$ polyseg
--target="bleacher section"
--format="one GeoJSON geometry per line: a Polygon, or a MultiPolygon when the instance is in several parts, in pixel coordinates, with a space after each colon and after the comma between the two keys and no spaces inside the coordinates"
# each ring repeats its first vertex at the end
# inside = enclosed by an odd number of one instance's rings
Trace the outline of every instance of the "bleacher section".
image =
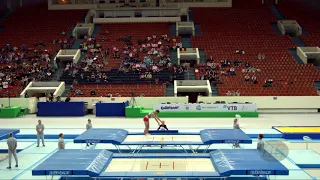
{"type": "MultiPolygon", "coordinates": [[[[145,52],[140,52],[141,44],[138,43],[139,40],[144,41],[147,37],[151,37],[154,33],[156,35],[158,40],[165,34],[169,35],[171,25],[167,23],[116,23],[112,24],[103,24],[99,25],[99,32],[96,32],[95,40],[102,46],[101,51],[93,55],[98,57],[107,50],[111,53],[105,57],[105,61],[99,59],[99,63],[104,65],[101,73],[105,73],[109,80],[100,82],[94,81],[88,81],[87,77],[93,75],[89,72],[84,72],[80,70],[75,76],[75,78],[79,84],[74,88],[85,92],[83,96],[90,96],[91,89],[95,89],[97,93],[92,96],[104,96],[108,94],[126,96],[130,97],[132,92],[134,92],[136,96],[142,94],[145,96],[166,96],[166,86],[162,84],[169,81],[173,78],[179,80],[184,80],[184,73],[174,73],[173,71],[165,69],[157,73],[152,73],[152,78],[142,79],[141,76],[144,72],[133,72],[129,71],[124,73],[123,72],[119,73],[118,71],[120,66],[123,61],[122,58],[124,49],[122,48],[129,46],[133,51],[133,48],[139,50],[138,55],[139,56],[134,58],[137,60],[143,61],[148,54],[145,52]],[[114,48],[119,48],[120,58],[115,58],[112,54],[114,48]],[[131,45],[126,44],[125,42],[118,39],[126,37],[131,37],[131,45]],[[82,74],[84,78],[80,78],[82,74]],[[107,60],[107,66],[105,63],[107,60]],[[158,84],[154,82],[158,81],[158,84]]],[[[66,71],[61,78],[61,80],[66,81],[67,84],[72,84],[74,77],[66,71]]],[[[167,53],[171,56],[171,63],[176,64],[177,60],[176,51],[172,50],[167,53]]],[[[172,47],[173,42],[162,41],[162,45],[172,47]]],[[[181,41],[181,37],[174,37],[179,43],[181,41]]],[[[152,58],[156,58],[156,55],[150,55],[152,58]]],[[[92,56],[92,53],[88,53],[87,56],[92,56]]],[[[74,92],[70,96],[76,96],[74,92]]]]}
{"type": "MultiPolygon", "coordinates": [[[[28,6],[17,9],[2,21],[0,22],[0,26],[4,27],[2,31],[0,31],[0,48],[6,48],[8,43],[11,49],[17,47],[18,49],[13,56],[13,58],[19,57],[19,58],[23,59],[25,64],[22,63],[16,64],[12,62],[0,62],[0,72],[11,72],[15,74],[15,78],[10,78],[15,81],[11,84],[10,93],[10,97],[17,97],[23,89],[21,79],[29,74],[30,82],[34,76],[41,75],[37,72],[31,74],[32,68],[44,69],[53,74],[52,67],[48,66],[48,59],[45,59],[46,53],[51,60],[54,54],[61,49],[62,43],[51,44],[52,42],[61,40],[62,42],[68,39],[67,44],[71,45],[73,40],[60,34],[63,32],[69,32],[72,26],[78,22],[86,14],[87,10],[49,11],[47,5],[41,5],[39,6],[28,6]],[[22,45],[25,45],[26,50],[22,51],[22,45]],[[15,68],[14,73],[10,68],[15,68]],[[35,60],[39,63],[34,64],[35,60]]],[[[7,97],[7,91],[3,90],[0,93],[0,97],[7,97]]],[[[9,55],[5,52],[2,52],[2,55],[9,55]]],[[[49,77],[42,80],[50,80],[50,74],[49,77]]]]}
{"type": "MultiPolygon", "coordinates": [[[[263,96],[280,95],[284,96],[299,95],[303,96],[312,95],[318,95],[313,85],[313,82],[320,79],[320,75],[315,67],[310,64],[299,64],[295,62],[292,56],[287,50],[295,47],[294,43],[289,37],[277,34],[270,23],[278,21],[268,7],[253,3],[249,5],[246,2],[237,4],[232,8],[191,8],[194,15],[195,23],[201,24],[201,35],[192,37],[192,47],[197,47],[204,50],[207,57],[214,56],[214,61],[220,63],[221,60],[227,59],[231,61],[238,60],[242,61],[241,67],[235,67],[236,73],[236,76],[220,76],[220,80],[223,84],[217,84],[219,95],[225,95],[229,91],[239,91],[242,96],[263,96]],[[253,73],[242,73],[246,61],[253,67],[262,71],[254,73],[258,80],[258,84],[244,83],[244,76],[247,74],[251,77],[253,73]],[[263,87],[266,79],[270,79],[279,84],[269,88],[263,87]],[[259,53],[265,54],[265,60],[258,60],[259,53]],[[246,54],[235,54],[235,50],[244,50],[246,54]]],[[[219,75],[221,70],[228,71],[233,64],[229,67],[223,67],[217,72],[219,75]]],[[[198,73],[197,78],[201,77],[198,73]]]]}
{"type": "Polygon", "coordinates": [[[34,42],[43,42],[46,46],[43,48],[46,49],[50,52],[55,52],[61,49],[61,44],[52,44],[53,40],[60,40],[64,41],[67,37],[61,36],[62,31],[69,32],[72,26],[78,22],[80,22],[82,17],[86,14],[87,10],[49,11],[47,6],[41,6],[29,6],[18,9],[14,12],[7,18],[1,23],[5,27],[5,31],[0,32],[0,37],[7,37],[0,40],[0,46],[3,47],[7,44],[9,44],[13,47],[15,46],[19,48],[24,44],[29,48],[34,49],[34,42]]]}
{"type": "Polygon", "coordinates": [[[301,37],[304,42],[309,46],[320,46],[320,24],[319,20],[320,14],[319,9],[303,1],[301,2],[293,2],[289,0],[282,0],[277,6],[277,7],[287,20],[288,19],[293,19],[297,21],[303,28],[308,33],[304,33],[301,37]]]}
{"type": "Polygon", "coordinates": [[[116,96],[120,95],[124,97],[131,97],[132,93],[136,96],[140,96],[157,97],[166,96],[166,94],[165,85],[163,84],[125,84],[120,83],[122,84],[92,84],[78,85],[74,85],[75,90],[76,89],[81,89],[83,95],[77,95],[73,92],[69,94],[70,96],[81,97],[105,97],[109,96],[109,94],[116,97],[116,96]],[[95,90],[96,93],[93,95],[89,94],[91,90],[95,90]]]}

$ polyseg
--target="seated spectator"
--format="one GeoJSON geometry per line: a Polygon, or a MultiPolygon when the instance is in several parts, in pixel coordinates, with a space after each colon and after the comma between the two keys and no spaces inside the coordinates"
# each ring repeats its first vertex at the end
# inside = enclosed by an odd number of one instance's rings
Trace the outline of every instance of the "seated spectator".
{"type": "Polygon", "coordinates": [[[236,75],[235,69],[234,68],[230,68],[229,71],[231,75],[236,75]]]}
{"type": "Polygon", "coordinates": [[[82,91],[79,89],[78,88],[75,92],[76,95],[83,95],[82,91]]]}
{"type": "Polygon", "coordinates": [[[96,92],[93,88],[90,92],[91,97],[92,96],[96,95],[96,92]]]}
{"type": "Polygon", "coordinates": [[[238,89],[235,93],[235,96],[240,96],[240,93],[238,89]]]}
{"type": "Polygon", "coordinates": [[[273,85],[273,80],[271,79],[266,79],[264,85],[264,87],[272,87],[273,85]]]}
{"type": "Polygon", "coordinates": [[[235,60],[234,63],[235,67],[237,67],[241,66],[241,62],[238,58],[238,60],[235,60]]]}
{"type": "Polygon", "coordinates": [[[72,99],[68,96],[65,100],[65,102],[70,102],[71,100],[72,99]]]}
{"type": "Polygon", "coordinates": [[[229,90],[226,94],[228,96],[232,96],[232,94],[229,90]]]}
{"type": "Polygon", "coordinates": [[[25,98],[29,98],[30,97],[28,93],[28,91],[26,91],[25,96],[25,98]]]}
{"type": "Polygon", "coordinates": [[[258,58],[260,60],[264,60],[265,59],[265,55],[261,53],[259,53],[258,58]]]}
{"type": "Polygon", "coordinates": [[[257,78],[254,74],[251,79],[253,83],[253,84],[257,84],[257,78]]]}
{"type": "Polygon", "coordinates": [[[247,74],[244,78],[245,81],[248,82],[250,81],[250,76],[247,74]]]}

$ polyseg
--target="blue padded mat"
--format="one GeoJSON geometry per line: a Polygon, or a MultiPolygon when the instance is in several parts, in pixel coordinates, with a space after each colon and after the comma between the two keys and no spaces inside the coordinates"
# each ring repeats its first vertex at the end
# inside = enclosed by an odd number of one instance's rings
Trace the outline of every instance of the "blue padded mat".
{"type": "Polygon", "coordinates": [[[12,131],[13,135],[20,133],[19,132],[21,131],[17,129],[0,129],[0,140],[7,139],[10,132],[11,133],[12,131]]]}
{"type": "Polygon", "coordinates": [[[102,129],[91,129],[86,131],[74,139],[74,143],[103,143],[120,144],[124,141],[128,134],[128,131],[127,131],[123,129],[106,129],[100,128],[102,129]]]}
{"type": "Polygon", "coordinates": [[[206,129],[201,131],[200,132],[200,136],[204,144],[211,144],[230,143],[235,143],[250,144],[252,143],[252,139],[240,129],[206,129]]]}
{"type": "Polygon", "coordinates": [[[289,175],[289,170],[266,151],[265,150],[249,149],[242,149],[238,150],[218,150],[210,152],[211,158],[217,171],[223,176],[238,175],[289,175]]]}
{"type": "Polygon", "coordinates": [[[55,175],[61,176],[78,175],[87,175],[96,177],[108,166],[112,158],[113,153],[109,151],[105,150],[60,150],[55,153],[35,168],[32,171],[32,175],[36,176],[55,175]]]}

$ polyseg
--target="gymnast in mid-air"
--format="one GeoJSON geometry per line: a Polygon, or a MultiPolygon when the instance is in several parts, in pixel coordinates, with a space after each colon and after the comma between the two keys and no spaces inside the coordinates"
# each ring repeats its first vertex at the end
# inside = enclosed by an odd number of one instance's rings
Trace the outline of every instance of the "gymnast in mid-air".
{"type": "Polygon", "coordinates": [[[155,111],[150,113],[145,116],[144,116],[143,120],[145,125],[144,133],[146,136],[150,135],[149,132],[150,125],[149,122],[150,118],[154,118],[159,125],[161,124],[161,120],[159,119],[158,114],[161,112],[158,110],[155,111]]]}

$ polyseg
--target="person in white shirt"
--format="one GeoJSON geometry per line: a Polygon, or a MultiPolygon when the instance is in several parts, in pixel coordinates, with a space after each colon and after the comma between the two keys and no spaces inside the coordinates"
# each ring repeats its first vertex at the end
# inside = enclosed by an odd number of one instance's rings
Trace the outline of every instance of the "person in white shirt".
{"type": "Polygon", "coordinates": [[[259,134],[258,137],[257,149],[261,149],[260,150],[264,149],[264,141],[262,140],[263,138],[263,134],[259,134]]]}
{"type": "Polygon", "coordinates": [[[37,137],[37,147],[39,147],[40,139],[41,137],[43,147],[45,147],[44,138],[44,132],[43,134],[44,128],[45,130],[44,124],[42,124],[41,120],[38,120],[38,124],[36,125],[37,137]]]}
{"type": "Polygon", "coordinates": [[[9,163],[9,167],[8,165],[7,169],[11,169],[11,162],[12,156],[13,154],[16,163],[15,167],[18,167],[18,161],[16,149],[17,149],[17,140],[14,138],[12,133],[9,133],[9,137],[7,141],[8,149],[9,163]]]}
{"type": "Polygon", "coordinates": [[[63,132],[62,134],[61,132],[59,135],[58,145],[58,149],[61,149],[59,150],[64,149],[65,149],[64,136],[63,132]]]}
{"type": "MultiPolygon", "coordinates": [[[[92,126],[91,119],[88,119],[88,123],[86,125],[86,130],[92,129],[92,126]]],[[[93,145],[91,142],[90,145],[93,145]]],[[[87,145],[88,146],[89,146],[88,142],[87,145]]]]}

